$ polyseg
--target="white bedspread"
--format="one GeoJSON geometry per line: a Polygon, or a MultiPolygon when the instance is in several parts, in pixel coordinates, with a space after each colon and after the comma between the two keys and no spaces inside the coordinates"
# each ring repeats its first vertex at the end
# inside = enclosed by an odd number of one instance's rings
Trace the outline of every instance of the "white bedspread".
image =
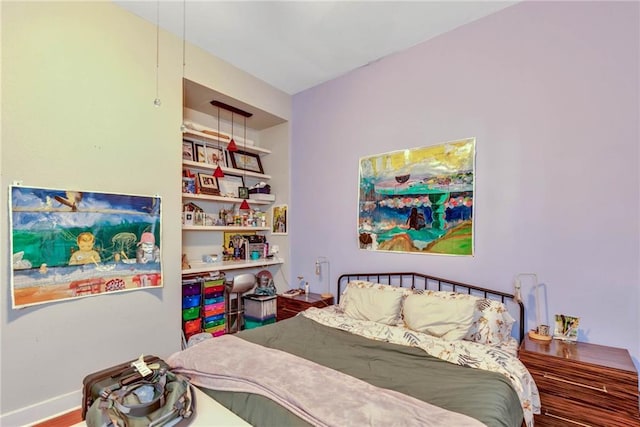
{"type": "Polygon", "coordinates": [[[183,351],[174,354],[166,361],[176,371],[189,377],[194,384],[212,389],[239,392],[247,392],[262,395],[271,399],[304,420],[316,426],[399,426],[466,427],[483,426],[484,424],[468,416],[446,410],[395,391],[380,388],[345,374],[282,351],[261,346],[231,335],[204,341],[183,351]]]}
{"type": "Polygon", "coordinates": [[[509,379],[519,397],[522,407],[525,421],[528,427],[533,427],[533,413],[540,414],[540,401],[537,387],[530,373],[522,363],[511,351],[496,347],[462,340],[448,341],[399,326],[391,326],[375,322],[354,319],[344,314],[338,306],[331,306],[322,309],[312,308],[300,313],[306,317],[324,325],[342,330],[371,339],[420,348],[432,356],[460,365],[500,373],[509,379]]]}

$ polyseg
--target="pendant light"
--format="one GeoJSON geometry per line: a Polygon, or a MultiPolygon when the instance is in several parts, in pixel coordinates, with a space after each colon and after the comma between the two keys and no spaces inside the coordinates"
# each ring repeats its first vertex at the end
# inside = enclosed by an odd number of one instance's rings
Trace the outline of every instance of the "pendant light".
{"type": "MultiPolygon", "coordinates": [[[[217,111],[217,127],[218,137],[217,135],[218,141],[218,153],[221,153],[222,151],[220,148],[220,109],[218,106],[217,111]]],[[[218,164],[213,174],[214,177],[218,178],[222,178],[224,177],[224,173],[221,168],[220,165],[220,160],[218,160],[218,164]]]]}
{"type": "Polygon", "coordinates": [[[231,139],[227,147],[227,151],[233,152],[238,151],[237,146],[234,140],[234,112],[232,111],[231,110],[232,128],[231,139]]]}
{"type": "Polygon", "coordinates": [[[154,106],[159,107],[161,106],[161,101],[159,97],[159,16],[160,2],[161,1],[157,0],[157,4],[156,29],[156,89],[156,96],[153,102],[154,106]]]}
{"type": "MultiPolygon", "coordinates": [[[[244,141],[243,145],[244,151],[246,154],[246,117],[243,116],[243,123],[244,133],[243,138],[244,136],[244,141]]],[[[244,166],[243,175],[243,182],[247,181],[246,180],[246,160],[247,156],[243,153],[243,168],[244,166]]],[[[246,199],[244,199],[241,204],[239,209],[242,210],[249,210],[251,209],[246,199]]]]}

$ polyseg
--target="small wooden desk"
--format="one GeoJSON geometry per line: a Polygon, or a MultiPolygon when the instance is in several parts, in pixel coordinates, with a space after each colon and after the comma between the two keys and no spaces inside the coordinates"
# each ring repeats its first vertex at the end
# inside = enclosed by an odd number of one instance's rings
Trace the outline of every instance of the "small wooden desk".
{"type": "Polygon", "coordinates": [[[281,294],[277,296],[277,322],[294,316],[300,312],[312,307],[322,308],[333,304],[334,299],[333,296],[327,297],[323,297],[322,295],[314,293],[307,294],[303,294],[290,297],[281,295],[281,294]]]}

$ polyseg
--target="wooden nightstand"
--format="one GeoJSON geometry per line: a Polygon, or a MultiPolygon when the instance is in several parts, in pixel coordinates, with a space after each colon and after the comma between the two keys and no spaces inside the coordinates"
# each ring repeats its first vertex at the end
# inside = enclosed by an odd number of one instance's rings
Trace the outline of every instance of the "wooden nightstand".
{"type": "Polygon", "coordinates": [[[333,304],[333,296],[328,297],[324,297],[319,294],[311,293],[307,295],[304,294],[291,297],[287,297],[280,295],[277,296],[277,322],[294,316],[300,312],[312,307],[322,308],[333,304]]]}
{"type": "Polygon", "coordinates": [[[638,375],[628,351],[623,349],[579,342],[567,343],[555,339],[548,343],[538,342],[525,337],[519,351],[519,358],[531,373],[537,385],[541,400],[541,415],[535,415],[535,426],[588,426],[619,427],[640,426],[638,391],[638,375]]]}

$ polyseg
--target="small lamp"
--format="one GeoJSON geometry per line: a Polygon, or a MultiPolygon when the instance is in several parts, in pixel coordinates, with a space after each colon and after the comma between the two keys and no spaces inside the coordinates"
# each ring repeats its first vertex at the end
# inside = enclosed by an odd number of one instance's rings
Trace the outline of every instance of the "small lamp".
{"type": "Polygon", "coordinates": [[[230,152],[234,152],[238,150],[237,146],[234,140],[234,113],[235,112],[231,111],[231,124],[232,126],[231,139],[227,146],[227,150],[230,152]]]}
{"type": "Polygon", "coordinates": [[[239,209],[242,210],[249,210],[251,209],[250,206],[246,200],[243,200],[241,204],[240,205],[239,209]]]}
{"type": "MultiPolygon", "coordinates": [[[[217,134],[218,144],[218,153],[221,153],[222,151],[220,148],[220,107],[218,107],[217,110],[217,130],[218,136],[217,134]]],[[[224,173],[220,166],[220,160],[219,158],[218,163],[216,168],[214,171],[213,176],[217,178],[222,178],[224,177],[224,173]]]]}
{"type": "Polygon", "coordinates": [[[330,292],[330,279],[331,281],[330,272],[330,263],[328,257],[321,256],[316,259],[315,266],[315,274],[319,276],[321,280],[322,272],[321,265],[326,263],[327,267],[327,285],[326,289],[328,291],[323,293],[320,295],[324,298],[328,298],[334,296],[330,292]]]}
{"type": "MultiPolygon", "coordinates": [[[[538,282],[537,274],[533,273],[521,273],[516,276],[514,287],[515,288],[514,299],[518,302],[522,302],[522,297],[521,290],[522,284],[521,279],[525,277],[529,277],[533,278],[534,283],[533,287],[534,291],[534,299],[536,314],[536,328],[529,331],[528,334],[530,339],[547,342],[551,340],[552,338],[549,331],[549,325],[541,323],[539,292],[540,285],[538,282]]],[[[546,309],[545,314],[546,316],[546,309]]]]}
{"type": "MultiPolygon", "coordinates": [[[[245,154],[243,154],[243,183],[246,182],[246,158],[247,160],[246,151],[246,116],[243,116],[244,139],[244,146],[245,154]]],[[[240,209],[247,210],[251,209],[246,199],[241,202],[240,209]]],[[[248,199],[248,188],[244,187],[240,187],[238,191],[241,193],[243,189],[248,199]]]]}

